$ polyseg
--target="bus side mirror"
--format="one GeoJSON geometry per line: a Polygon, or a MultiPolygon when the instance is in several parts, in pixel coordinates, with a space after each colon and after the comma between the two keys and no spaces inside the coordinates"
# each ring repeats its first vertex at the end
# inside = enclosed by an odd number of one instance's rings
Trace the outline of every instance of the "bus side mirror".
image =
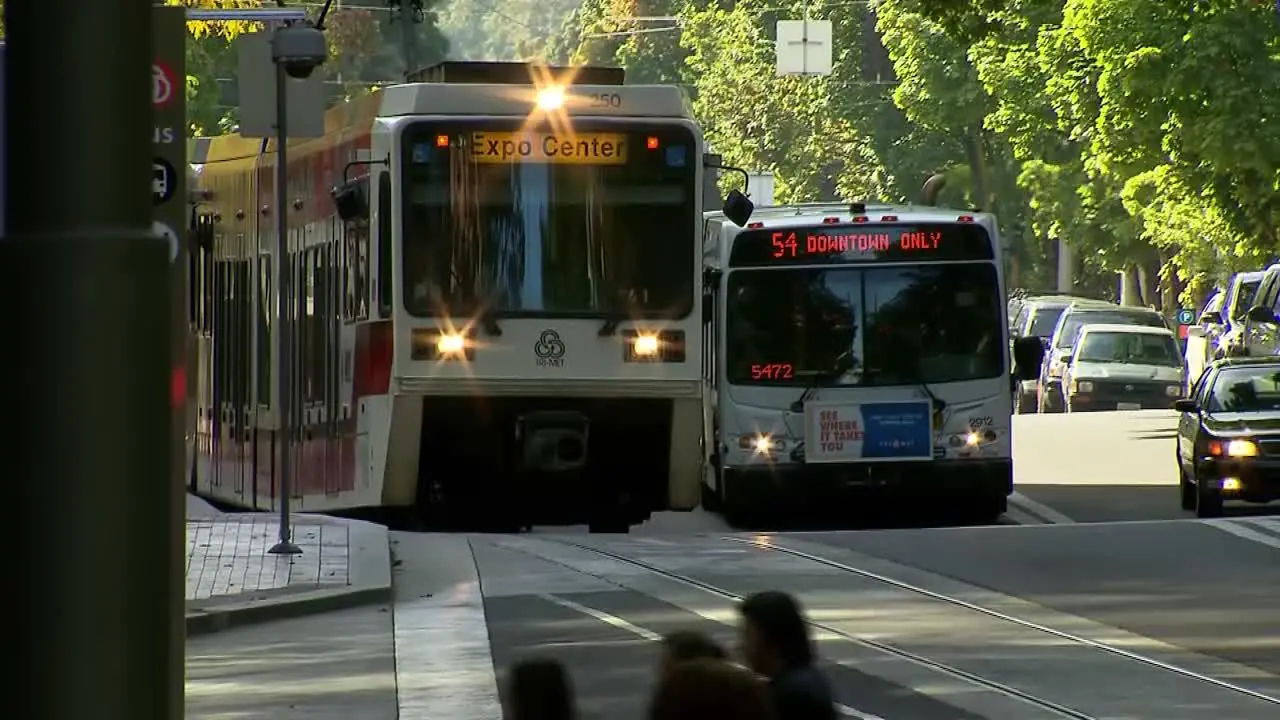
{"type": "Polygon", "coordinates": [[[1220,312],[1213,311],[1207,311],[1200,316],[1199,321],[1201,325],[1219,325],[1223,324],[1223,318],[1220,312]]]}
{"type": "Polygon", "coordinates": [[[713,291],[718,288],[720,280],[723,274],[721,269],[713,267],[704,267],[702,279],[704,289],[713,291]]]}
{"type": "Polygon", "coordinates": [[[1275,324],[1280,320],[1274,312],[1268,308],[1259,305],[1252,308],[1248,312],[1247,317],[1250,321],[1262,323],[1275,324]]]}
{"type": "Polygon", "coordinates": [[[724,201],[722,211],[725,217],[740,227],[744,227],[749,220],[754,210],[754,204],[741,192],[735,189],[729,192],[724,201]]]}
{"type": "Polygon", "coordinates": [[[1016,339],[1013,344],[1014,374],[1019,380],[1033,380],[1039,378],[1039,372],[1045,353],[1045,349],[1040,337],[1028,336],[1016,339]]]}
{"type": "Polygon", "coordinates": [[[705,297],[702,306],[702,321],[703,325],[712,323],[714,316],[714,307],[712,304],[713,300],[709,297],[705,297]]]}
{"type": "Polygon", "coordinates": [[[344,182],[345,183],[332,189],[331,194],[335,207],[340,218],[346,222],[368,217],[369,210],[364,180],[344,182]]]}

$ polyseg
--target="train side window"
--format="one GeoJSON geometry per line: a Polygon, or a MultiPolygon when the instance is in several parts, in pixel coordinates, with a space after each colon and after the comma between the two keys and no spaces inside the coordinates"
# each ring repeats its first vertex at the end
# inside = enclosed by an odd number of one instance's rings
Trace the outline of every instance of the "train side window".
{"type": "Polygon", "coordinates": [[[262,406],[272,407],[271,359],[272,355],[272,329],[271,324],[273,300],[272,295],[272,264],[270,255],[260,254],[258,266],[258,295],[259,301],[257,307],[257,403],[262,406]]]}
{"type": "Polygon", "coordinates": [[[385,318],[390,317],[392,309],[392,284],[394,275],[392,260],[392,236],[391,179],[389,171],[383,171],[379,174],[378,185],[378,219],[377,223],[378,243],[378,302],[379,316],[385,318]]]}

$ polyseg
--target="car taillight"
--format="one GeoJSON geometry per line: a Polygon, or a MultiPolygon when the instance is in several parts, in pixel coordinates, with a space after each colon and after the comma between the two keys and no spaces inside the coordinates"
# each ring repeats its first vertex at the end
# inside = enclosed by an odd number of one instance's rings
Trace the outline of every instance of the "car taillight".
{"type": "Polygon", "coordinates": [[[362,324],[357,327],[356,336],[354,379],[354,394],[356,398],[386,394],[389,390],[393,351],[393,326],[390,320],[362,324]]]}

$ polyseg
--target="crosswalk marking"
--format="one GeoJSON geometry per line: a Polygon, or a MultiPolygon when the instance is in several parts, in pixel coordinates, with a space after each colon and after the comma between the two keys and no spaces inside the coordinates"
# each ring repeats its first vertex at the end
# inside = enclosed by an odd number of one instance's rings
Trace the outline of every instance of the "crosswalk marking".
{"type": "Polygon", "coordinates": [[[1204,524],[1243,539],[1280,549],[1280,517],[1258,517],[1256,518],[1239,518],[1203,520],[1204,524]]]}

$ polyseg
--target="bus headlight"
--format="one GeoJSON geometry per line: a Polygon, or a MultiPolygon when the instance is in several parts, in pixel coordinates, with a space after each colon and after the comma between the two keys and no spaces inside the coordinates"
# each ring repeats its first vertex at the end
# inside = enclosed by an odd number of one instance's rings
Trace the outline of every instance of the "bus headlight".
{"type": "Polygon", "coordinates": [[[763,433],[744,435],[739,438],[739,446],[741,450],[752,452],[758,455],[771,455],[785,451],[787,446],[786,439],[774,438],[771,434],[763,433]]]}

